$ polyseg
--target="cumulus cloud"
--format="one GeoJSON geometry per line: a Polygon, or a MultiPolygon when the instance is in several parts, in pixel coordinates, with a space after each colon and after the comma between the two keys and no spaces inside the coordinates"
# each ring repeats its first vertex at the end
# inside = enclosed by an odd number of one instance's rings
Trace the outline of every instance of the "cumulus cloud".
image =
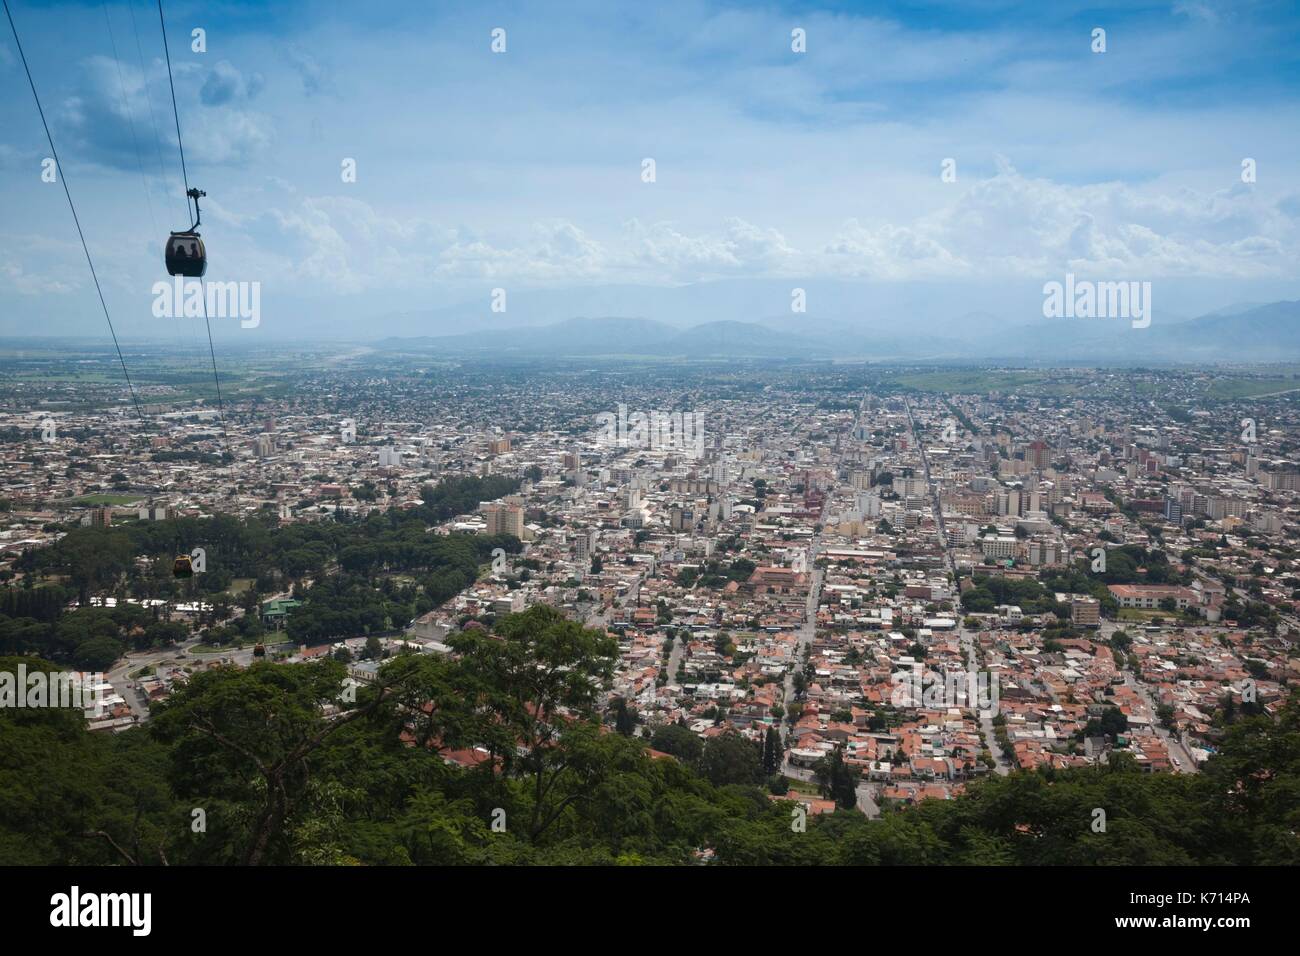
{"type": "Polygon", "coordinates": [[[438,236],[431,225],[422,221],[382,215],[364,201],[342,197],[309,197],[288,210],[272,209],[269,214],[279,235],[289,240],[290,246],[279,251],[288,253],[292,266],[287,270],[289,277],[305,280],[334,293],[355,293],[382,286],[400,287],[426,280],[437,264],[429,245],[430,235],[438,236]]]}
{"type": "Polygon", "coordinates": [[[88,158],[105,165],[123,169],[134,169],[139,131],[133,136],[134,115],[146,115],[144,79],[139,70],[123,67],[109,57],[93,56],[81,62],[72,93],[64,100],[57,124],[71,132],[73,150],[81,157],[88,158]]]}
{"type": "Polygon", "coordinates": [[[625,230],[624,262],[627,267],[647,275],[679,281],[692,281],[700,278],[742,274],[761,270],[765,264],[770,268],[780,268],[785,261],[796,254],[775,229],[762,229],[743,220],[732,218],[717,234],[687,235],[670,222],[645,225],[634,219],[625,230]]]}
{"type": "Polygon", "coordinates": [[[253,73],[246,77],[227,60],[221,60],[213,67],[200,90],[200,101],[209,106],[218,106],[236,102],[245,102],[254,98],[264,85],[264,79],[260,73],[253,73]]]}
{"type": "Polygon", "coordinates": [[[1206,276],[1239,278],[1292,277],[1297,251],[1297,219],[1287,202],[1274,204],[1242,184],[1208,194],[1183,189],[1171,194],[1140,191],[1123,183],[1068,185],[1024,176],[1003,159],[995,175],[976,182],[942,208],[909,221],[870,223],[851,218],[819,246],[797,250],[776,230],[732,219],[718,235],[689,235],[667,224],[632,225],[629,255],[609,257],[642,273],[657,271],[659,280],[690,281],[724,275],[817,276],[892,280],[1036,277],[1068,269],[1084,274],[1121,274],[1139,277],[1206,276]]]}
{"type": "Polygon", "coordinates": [[[602,245],[593,240],[575,225],[564,220],[536,222],[518,241],[497,244],[463,231],[457,233],[452,242],[439,251],[436,274],[442,278],[522,279],[534,281],[598,279],[608,273],[608,253],[602,245]]]}
{"type": "MultiPolygon", "coordinates": [[[[485,235],[463,226],[448,227],[423,219],[379,212],[365,201],[338,197],[303,198],[290,208],[272,211],[277,249],[293,248],[296,274],[344,293],[379,286],[404,287],[428,280],[482,280],[551,283],[633,282],[675,284],[733,277],[828,277],[891,281],[1045,277],[1067,270],[1099,276],[1163,277],[1286,278],[1293,276],[1298,232],[1293,199],[1271,204],[1247,187],[1211,192],[1142,193],[1120,182],[1077,186],[1026,177],[1004,160],[995,175],[976,182],[939,209],[909,221],[875,223],[849,218],[823,240],[799,247],[776,228],[733,217],[711,231],[688,230],[673,222],[628,221],[620,232],[604,235],[567,219],[548,219],[485,235]]],[[[236,226],[250,223],[218,212],[236,226]]]]}
{"type": "Polygon", "coordinates": [[[192,152],[204,162],[217,165],[244,165],[266,152],[274,140],[273,125],[268,118],[260,114],[230,107],[216,107],[202,112],[186,132],[187,156],[192,152]]]}
{"type": "Polygon", "coordinates": [[[1139,190],[1122,182],[1075,186],[1026,177],[1004,160],[995,176],[975,184],[950,206],[915,224],[918,231],[982,274],[1034,275],[1066,267],[1083,273],[1122,273],[1140,276],[1208,275],[1226,277],[1288,276],[1292,270],[1284,258],[1267,256],[1266,249],[1295,245],[1296,228],[1278,208],[1242,184],[1208,194],[1183,189],[1171,194],[1139,190]]]}
{"type": "MultiPolygon", "coordinates": [[[[78,157],[123,170],[135,170],[139,161],[148,162],[154,130],[150,123],[151,101],[154,114],[171,104],[165,71],[156,70],[148,76],[127,64],[102,56],[92,56],[81,62],[70,94],[63,102],[58,125],[71,134],[71,147],[78,157]]],[[[190,63],[178,69],[177,91],[184,120],[187,152],[204,162],[221,165],[247,163],[262,153],[273,140],[273,127],[268,117],[242,107],[261,88],[261,76],[245,77],[224,60],[209,72],[196,95],[192,82],[203,69],[190,63]],[[201,101],[205,108],[187,109],[192,106],[201,101]]],[[[163,116],[158,116],[157,134],[163,138],[167,150],[175,149],[175,134],[163,116]]]]}

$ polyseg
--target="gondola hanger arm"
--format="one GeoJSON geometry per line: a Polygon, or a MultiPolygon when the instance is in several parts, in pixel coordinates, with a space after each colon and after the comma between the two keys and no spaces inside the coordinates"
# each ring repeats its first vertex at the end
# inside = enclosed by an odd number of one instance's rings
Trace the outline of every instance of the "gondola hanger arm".
{"type": "Polygon", "coordinates": [[[186,195],[193,200],[195,215],[194,221],[191,227],[191,232],[196,231],[201,222],[201,214],[199,206],[199,197],[206,197],[206,192],[197,188],[189,188],[186,195]]]}

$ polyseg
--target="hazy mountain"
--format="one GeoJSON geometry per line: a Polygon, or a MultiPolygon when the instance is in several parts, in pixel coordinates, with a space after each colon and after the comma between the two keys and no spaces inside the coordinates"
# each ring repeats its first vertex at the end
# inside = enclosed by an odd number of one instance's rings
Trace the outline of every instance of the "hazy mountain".
{"type": "Polygon", "coordinates": [[[970,321],[963,335],[940,337],[922,330],[908,331],[906,320],[892,319],[874,323],[801,316],[752,322],[720,319],[683,329],[652,319],[619,317],[574,318],[537,327],[480,328],[466,334],[385,339],[376,345],[383,349],[463,355],[491,352],[499,356],[628,355],[697,358],[777,358],[958,361],[967,358],[1017,359],[1026,361],[1197,362],[1274,361],[1300,357],[1300,301],[1283,301],[1236,310],[1222,310],[1185,321],[1161,321],[1157,316],[1148,328],[1136,329],[1125,319],[1045,319],[1026,325],[999,330],[987,321],[970,321]]]}
{"type": "Polygon", "coordinates": [[[982,341],[975,347],[978,355],[1012,358],[1115,361],[1210,362],[1273,361],[1300,358],[1300,301],[1281,301],[1224,314],[1224,310],[1179,322],[1162,321],[1158,314],[1147,329],[1134,329],[1126,319],[1046,319],[999,334],[996,341],[982,341]]]}
{"type": "Polygon", "coordinates": [[[1231,304],[1205,313],[1204,316],[1229,316],[1239,314],[1259,308],[1268,303],[1251,302],[1231,304]]]}
{"type": "Polygon", "coordinates": [[[479,329],[465,334],[408,338],[389,338],[376,343],[377,348],[404,351],[429,351],[458,354],[490,351],[501,354],[647,354],[657,350],[677,336],[680,330],[661,322],[639,318],[608,317],[604,318],[573,318],[557,323],[534,327],[495,329],[479,329]]]}
{"type": "Polygon", "coordinates": [[[1186,353],[1195,356],[1194,360],[1240,361],[1275,360],[1300,356],[1300,301],[1280,301],[1229,314],[1213,314],[1179,325],[1176,330],[1158,329],[1161,347],[1176,358],[1186,353]]]}

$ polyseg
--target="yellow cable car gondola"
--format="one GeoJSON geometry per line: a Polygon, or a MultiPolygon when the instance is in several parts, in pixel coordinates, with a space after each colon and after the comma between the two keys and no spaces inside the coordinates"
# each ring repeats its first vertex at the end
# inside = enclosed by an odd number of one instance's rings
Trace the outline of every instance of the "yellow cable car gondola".
{"type": "Polygon", "coordinates": [[[193,566],[189,555],[178,555],[175,559],[173,565],[173,576],[179,579],[184,578],[189,578],[193,576],[193,566]]]}

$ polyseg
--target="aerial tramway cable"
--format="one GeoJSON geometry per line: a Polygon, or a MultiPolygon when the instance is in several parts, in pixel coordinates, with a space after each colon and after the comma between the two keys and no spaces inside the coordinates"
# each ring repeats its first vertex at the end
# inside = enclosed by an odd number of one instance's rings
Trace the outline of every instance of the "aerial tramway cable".
{"type": "MultiPolygon", "coordinates": [[[[158,0],[157,4],[167,66],[183,179],[187,195],[194,200],[196,216],[195,227],[198,223],[198,196],[200,191],[191,189],[189,185],[178,110],[166,31],[162,0],[158,0]]],[[[201,273],[199,279],[205,326],[206,326],[220,418],[227,451],[229,451],[229,442],[224,415],[224,408],[209,318],[206,307],[206,288],[201,273]]]]}
{"type": "Polygon", "coordinates": [[[183,179],[187,194],[190,188],[189,186],[182,139],[171,64],[163,11],[162,0],[157,0],[162,35],[174,114],[183,179]]]}
{"type": "MultiPolygon", "coordinates": [[[[116,40],[107,0],[100,0],[103,11],[119,82],[119,94],[123,112],[128,122],[135,159],[145,195],[151,224],[151,235],[159,232],[152,202],[152,190],[145,171],[145,162],[135,121],[133,105],[128,98],[123,67],[116,40]]],[[[175,330],[177,344],[182,347],[186,344],[182,330],[178,326],[175,330]]],[[[197,346],[196,329],[191,318],[189,326],[193,343],[197,346]]],[[[166,181],[165,176],[161,180],[166,194],[166,181]]],[[[131,1],[127,1],[127,9],[131,12],[131,1]]],[[[155,124],[154,134],[156,140],[157,133],[155,124]]],[[[141,76],[145,76],[142,64],[141,76]]],[[[132,10],[133,29],[134,18],[132,10]]]]}
{"type": "Polygon", "coordinates": [[[66,173],[60,161],[26,57],[13,19],[8,0],[3,0],[3,5],[42,123],[51,151],[58,177],[63,187],[93,280],[103,312],[109,327],[113,342],[123,370],[131,397],[139,418],[143,421],[144,416],[123,355],[77,213],[67,181],[66,173]]]}
{"type": "Polygon", "coordinates": [[[158,231],[152,203],[152,194],[144,169],[144,162],[134,119],[134,112],[128,100],[125,84],[125,79],[113,29],[111,18],[106,0],[101,1],[119,83],[119,94],[123,111],[127,119],[137,167],[146,199],[147,206],[154,234],[158,231]]]}
{"type": "Polygon", "coordinates": [[[153,136],[154,151],[159,171],[159,178],[168,197],[168,207],[174,214],[174,200],[170,191],[161,149],[161,141],[151,92],[149,88],[148,73],[144,60],[138,25],[134,12],[134,0],[126,4],[131,21],[143,89],[148,107],[150,126],[153,136]]]}
{"type": "MultiPolygon", "coordinates": [[[[144,60],[137,19],[134,13],[135,0],[127,0],[126,5],[130,17],[143,91],[148,109],[149,131],[152,135],[153,151],[159,173],[159,179],[166,201],[166,209],[174,213],[174,200],[169,185],[161,149],[157,120],[149,88],[148,73],[144,60]]],[[[188,344],[181,332],[177,330],[178,339],[182,346],[194,348],[196,354],[201,354],[201,346],[194,317],[187,317],[190,332],[188,344]]],[[[125,84],[119,59],[118,67],[119,79],[123,92],[124,108],[130,108],[126,102],[125,84]]],[[[107,7],[107,0],[103,0],[109,25],[110,40],[113,41],[115,59],[117,51],[107,7]]],[[[153,215],[151,206],[151,220],[154,235],[159,231],[153,215]]],[[[148,163],[138,155],[137,159],[143,175],[143,166],[148,163]]],[[[146,181],[146,192],[151,195],[152,191],[146,181]]],[[[133,108],[131,109],[132,126],[134,134],[133,108]]]]}

